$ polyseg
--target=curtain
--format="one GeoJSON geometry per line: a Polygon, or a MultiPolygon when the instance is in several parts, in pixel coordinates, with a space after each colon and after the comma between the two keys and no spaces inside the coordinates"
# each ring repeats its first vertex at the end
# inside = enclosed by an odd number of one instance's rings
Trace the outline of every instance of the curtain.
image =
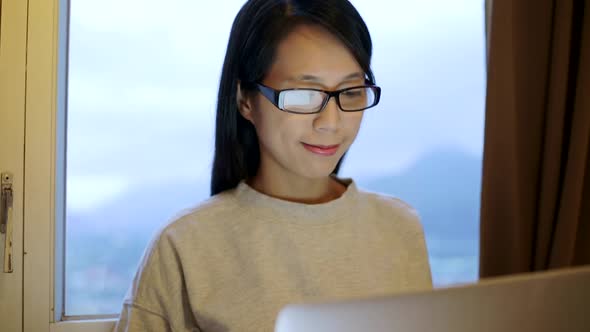
{"type": "Polygon", "coordinates": [[[486,114],[480,225],[480,278],[590,264],[590,9],[589,0],[494,0],[487,3],[488,75],[487,81],[486,114]]]}

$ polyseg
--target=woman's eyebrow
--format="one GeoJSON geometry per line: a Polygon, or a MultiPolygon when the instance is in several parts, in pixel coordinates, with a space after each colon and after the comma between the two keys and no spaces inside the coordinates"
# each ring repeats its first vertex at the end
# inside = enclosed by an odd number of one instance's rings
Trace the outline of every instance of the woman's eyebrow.
{"type": "MultiPolygon", "coordinates": [[[[293,81],[298,82],[305,82],[322,83],[324,80],[320,77],[308,74],[302,74],[304,75],[300,75],[288,78],[286,81],[289,82],[293,81]]],[[[365,75],[363,73],[359,72],[355,72],[348,75],[342,78],[341,82],[344,82],[356,79],[363,79],[365,75]]]]}
{"type": "Polygon", "coordinates": [[[363,79],[365,78],[365,74],[361,72],[357,72],[348,75],[342,79],[343,82],[355,79],[363,79]]]}

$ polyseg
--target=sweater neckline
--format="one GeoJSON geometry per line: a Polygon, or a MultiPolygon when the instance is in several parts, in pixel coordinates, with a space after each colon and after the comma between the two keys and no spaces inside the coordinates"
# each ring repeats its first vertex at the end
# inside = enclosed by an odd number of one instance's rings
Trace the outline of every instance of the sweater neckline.
{"type": "Polygon", "coordinates": [[[276,220],[303,223],[328,223],[333,221],[340,220],[344,217],[349,217],[354,205],[353,202],[357,199],[358,193],[358,189],[352,178],[343,178],[333,177],[338,181],[346,186],[344,193],[339,197],[324,203],[309,204],[290,201],[270,196],[256,190],[249,185],[243,180],[239,183],[235,190],[235,196],[239,203],[250,209],[256,209],[255,214],[262,213],[274,215],[276,220]]]}

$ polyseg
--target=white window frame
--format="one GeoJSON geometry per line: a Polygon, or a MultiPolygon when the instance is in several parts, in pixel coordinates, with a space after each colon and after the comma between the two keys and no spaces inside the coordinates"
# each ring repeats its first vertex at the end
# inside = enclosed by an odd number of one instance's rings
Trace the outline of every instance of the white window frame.
{"type": "Polygon", "coordinates": [[[47,331],[58,332],[72,332],[76,331],[95,332],[111,331],[116,319],[99,319],[85,320],[81,317],[67,321],[63,319],[63,257],[54,253],[63,253],[64,232],[56,232],[56,229],[64,229],[64,201],[65,149],[57,149],[65,146],[65,115],[67,59],[67,34],[68,0],[28,0],[27,74],[25,132],[25,180],[24,195],[25,213],[24,222],[25,226],[24,235],[26,258],[24,265],[24,276],[23,311],[24,331],[39,332],[47,331]],[[56,271],[55,266],[61,266],[60,270],[56,271]]]}
{"type": "Polygon", "coordinates": [[[27,3],[21,0],[0,0],[1,11],[0,16],[0,145],[0,172],[8,172],[12,174],[12,211],[10,215],[12,222],[12,272],[8,273],[4,272],[6,232],[0,235],[0,330],[22,330],[23,319],[22,315],[23,297],[23,271],[24,249],[22,241],[23,236],[24,182],[24,156],[25,106],[25,91],[27,15],[27,3]]]}

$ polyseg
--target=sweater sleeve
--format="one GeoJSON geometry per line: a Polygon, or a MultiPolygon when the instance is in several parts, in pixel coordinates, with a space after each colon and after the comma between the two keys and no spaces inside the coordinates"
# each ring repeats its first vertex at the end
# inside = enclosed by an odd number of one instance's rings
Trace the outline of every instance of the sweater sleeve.
{"type": "Polygon", "coordinates": [[[189,301],[179,254],[173,240],[173,236],[164,229],[158,233],[147,247],[141,260],[133,281],[125,297],[119,320],[115,328],[115,332],[152,331],[173,331],[177,332],[192,331],[200,331],[194,318],[189,301]]]}
{"type": "Polygon", "coordinates": [[[414,224],[415,227],[414,232],[414,238],[412,243],[414,247],[413,250],[416,254],[414,259],[409,262],[411,271],[414,271],[415,275],[413,277],[415,284],[415,290],[429,290],[433,288],[433,284],[428,252],[423,226],[417,213],[416,214],[416,218],[414,224]]]}
{"type": "Polygon", "coordinates": [[[125,303],[119,319],[116,324],[113,332],[149,332],[153,331],[172,332],[172,330],[166,319],[159,314],[151,312],[136,304],[130,303],[125,303]]]}
{"type": "Polygon", "coordinates": [[[424,229],[418,211],[408,204],[398,199],[395,199],[396,213],[400,221],[399,230],[403,235],[404,247],[408,254],[408,259],[405,263],[407,282],[404,288],[409,292],[432,290],[433,284],[428,252],[424,229]]]}

